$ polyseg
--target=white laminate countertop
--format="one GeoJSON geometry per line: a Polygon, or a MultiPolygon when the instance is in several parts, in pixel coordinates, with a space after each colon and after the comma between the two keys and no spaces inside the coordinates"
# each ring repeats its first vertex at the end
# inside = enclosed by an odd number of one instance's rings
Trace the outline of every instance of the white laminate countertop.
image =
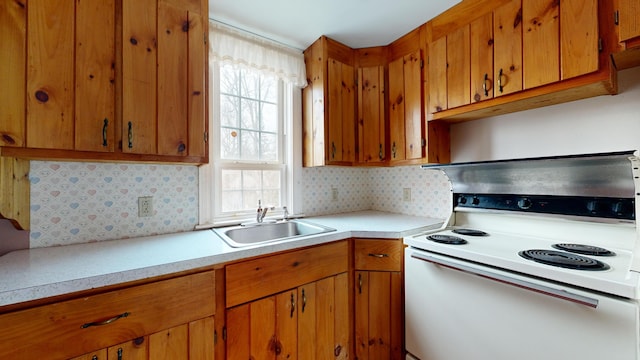
{"type": "Polygon", "coordinates": [[[245,258],[335,241],[352,237],[383,238],[401,238],[441,225],[444,219],[437,219],[374,211],[356,212],[306,218],[304,220],[337,229],[332,232],[255,246],[239,248],[231,248],[211,230],[205,230],[92,243],[14,251],[0,257],[0,307],[25,302],[169,274],[234,261],[245,258]]]}

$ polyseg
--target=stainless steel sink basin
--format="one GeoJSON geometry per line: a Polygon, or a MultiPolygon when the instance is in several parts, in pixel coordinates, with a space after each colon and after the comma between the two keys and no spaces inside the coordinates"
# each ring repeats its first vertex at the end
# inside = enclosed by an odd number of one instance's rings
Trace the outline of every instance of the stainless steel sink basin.
{"type": "Polygon", "coordinates": [[[222,228],[213,229],[215,233],[225,241],[229,245],[233,247],[239,247],[255,245],[312,235],[335,231],[335,229],[304,221],[298,220],[291,220],[287,221],[272,223],[260,223],[222,228]]]}

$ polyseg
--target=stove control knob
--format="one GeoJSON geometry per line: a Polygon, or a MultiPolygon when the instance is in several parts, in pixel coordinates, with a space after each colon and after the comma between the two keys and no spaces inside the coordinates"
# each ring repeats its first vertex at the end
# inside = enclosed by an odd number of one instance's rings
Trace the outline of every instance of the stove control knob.
{"type": "Polygon", "coordinates": [[[476,197],[475,196],[472,200],[472,205],[479,205],[480,201],[481,200],[476,197]]]}
{"type": "Polygon", "coordinates": [[[462,195],[458,197],[458,204],[462,204],[463,205],[467,203],[467,198],[463,195],[462,195]]]}
{"type": "Polygon", "coordinates": [[[628,203],[626,203],[622,201],[618,201],[613,204],[611,209],[614,214],[621,215],[633,212],[632,211],[632,206],[628,203]]]}
{"type": "Polygon", "coordinates": [[[533,204],[530,199],[526,198],[523,198],[518,200],[517,204],[520,209],[525,210],[530,209],[533,204]]]}
{"type": "Polygon", "coordinates": [[[592,200],[587,202],[587,209],[593,214],[597,214],[605,210],[605,205],[600,202],[596,200],[592,200]]]}

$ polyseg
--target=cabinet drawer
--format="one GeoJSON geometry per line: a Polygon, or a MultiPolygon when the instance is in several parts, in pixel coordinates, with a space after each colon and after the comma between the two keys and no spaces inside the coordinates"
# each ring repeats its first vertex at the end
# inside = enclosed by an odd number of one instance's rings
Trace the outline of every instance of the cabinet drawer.
{"type": "Polygon", "coordinates": [[[346,240],[325,245],[295,251],[287,253],[264,257],[230,265],[226,267],[226,306],[230,307],[273,294],[343,272],[348,271],[348,244],[346,240]]]}
{"type": "Polygon", "coordinates": [[[194,320],[213,315],[215,311],[215,295],[214,272],[211,271],[108,292],[100,294],[0,315],[0,359],[64,359],[113,345],[194,320]]]}
{"type": "Polygon", "coordinates": [[[401,240],[360,239],[356,239],[354,248],[355,258],[355,270],[388,271],[402,271],[403,244],[401,240]]]}

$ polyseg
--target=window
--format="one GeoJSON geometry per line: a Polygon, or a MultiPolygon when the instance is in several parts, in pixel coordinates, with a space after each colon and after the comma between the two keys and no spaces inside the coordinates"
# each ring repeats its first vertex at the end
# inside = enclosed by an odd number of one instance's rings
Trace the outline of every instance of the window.
{"type": "Polygon", "coordinates": [[[214,200],[214,218],[218,221],[231,220],[235,218],[245,218],[255,214],[259,201],[263,206],[273,206],[280,209],[288,204],[287,187],[290,170],[287,164],[287,126],[285,106],[291,102],[285,100],[285,93],[291,93],[290,89],[279,79],[258,73],[253,70],[226,65],[214,66],[213,96],[214,100],[213,123],[214,142],[213,157],[215,191],[214,200]]]}

